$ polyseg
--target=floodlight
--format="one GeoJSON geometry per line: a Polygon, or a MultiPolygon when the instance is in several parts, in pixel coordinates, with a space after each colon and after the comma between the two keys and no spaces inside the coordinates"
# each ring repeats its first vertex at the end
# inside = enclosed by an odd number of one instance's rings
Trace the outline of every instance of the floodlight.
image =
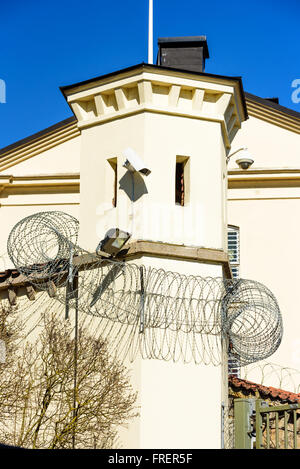
{"type": "Polygon", "coordinates": [[[112,228],[106,233],[105,237],[98,245],[96,249],[96,254],[101,255],[101,251],[110,254],[114,256],[120,251],[131,236],[131,234],[122,230],[118,228],[112,228]]]}

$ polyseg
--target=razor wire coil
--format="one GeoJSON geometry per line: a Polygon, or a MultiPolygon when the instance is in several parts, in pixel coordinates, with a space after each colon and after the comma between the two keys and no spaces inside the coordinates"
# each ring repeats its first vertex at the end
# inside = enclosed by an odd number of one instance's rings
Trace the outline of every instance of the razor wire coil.
{"type": "Polygon", "coordinates": [[[114,331],[111,336],[117,346],[133,356],[139,353],[144,357],[176,361],[182,359],[187,362],[220,364],[222,359],[221,337],[229,341],[231,355],[238,357],[241,366],[267,358],[276,351],[281,341],[283,332],[281,312],[274,296],[263,284],[251,280],[239,279],[228,280],[219,278],[188,275],[111,259],[103,259],[82,249],[78,244],[79,221],[64,212],[51,212],[41,212],[22,219],[14,227],[9,235],[7,247],[9,256],[17,269],[38,289],[47,290],[54,285],[57,299],[62,303],[68,302],[72,308],[76,297],[79,310],[114,325],[114,331]]]}

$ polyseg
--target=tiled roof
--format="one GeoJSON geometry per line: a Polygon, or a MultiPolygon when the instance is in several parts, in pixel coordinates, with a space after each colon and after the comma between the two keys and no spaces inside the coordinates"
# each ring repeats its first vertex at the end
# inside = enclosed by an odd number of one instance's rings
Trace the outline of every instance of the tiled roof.
{"type": "Polygon", "coordinates": [[[258,395],[262,398],[269,398],[269,399],[282,401],[288,403],[300,403],[300,393],[294,393],[273,387],[269,387],[246,380],[238,378],[234,376],[229,376],[229,386],[234,390],[243,392],[248,395],[249,394],[258,395]]]}

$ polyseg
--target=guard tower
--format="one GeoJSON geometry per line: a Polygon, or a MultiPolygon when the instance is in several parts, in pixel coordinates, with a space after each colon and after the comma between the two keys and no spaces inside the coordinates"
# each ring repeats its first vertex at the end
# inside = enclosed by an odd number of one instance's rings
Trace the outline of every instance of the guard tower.
{"type": "MultiPolygon", "coordinates": [[[[183,71],[167,66],[140,64],[135,66],[69,86],[63,87],[62,91],[77,119],[82,138],[80,182],[80,245],[92,252],[109,229],[116,227],[131,233],[128,261],[191,275],[222,277],[229,274],[227,268],[227,227],[226,204],[227,179],[226,160],[233,138],[247,116],[241,79],[202,73],[191,69],[183,71]],[[128,149],[138,155],[148,172],[132,171],[125,167],[128,149]]],[[[121,433],[123,448],[221,448],[221,408],[225,398],[227,386],[226,367],[226,353],[224,353],[224,366],[198,365],[139,359],[131,365],[133,384],[139,392],[140,417],[121,433]]],[[[203,58],[208,56],[203,47],[203,58]]]]}

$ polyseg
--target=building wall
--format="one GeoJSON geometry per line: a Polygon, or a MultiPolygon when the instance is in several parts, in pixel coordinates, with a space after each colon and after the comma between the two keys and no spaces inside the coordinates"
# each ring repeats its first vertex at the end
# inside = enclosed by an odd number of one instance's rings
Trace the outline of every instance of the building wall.
{"type": "Polygon", "coordinates": [[[87,249],[94,249],[109,228],[116,226],[132,233],[132,238],[220,249],[225,249],[224,228],[225,212],[223,195],[225,178],[222,168],[225,153],[219,123],[172,116],[149,114],[136,115],[100,126],[91,127],[82,131],[81,194],[81,239],[87,249]],[[190,158],[189,179],[186,183],[186,190],[190,196],[184,207],[175,206],[175,173],[176,155],[190,158]],[[143,159],[152,172],[149,176],[143,177],[139,174],[133,175],[123,167],[124,160],[123,153],[127,147],[132,147],[143,159]],[[118,158],[118,185],[117,208],[112,207],[113,182],[109,174],[112,170],[107,160],[111,158],[118,158]],[[91,197],[91,187],[94,193],[91,197]]]}
{"type": "Polygon", "coordinates": [[[269,287],[277,299],[282,312],[284,331],[283,340],[278,350],[269,360],[282,366],[300,368],[299,306],[300,302],[299,289],[299,272],[300,252],[298,247],[299,241],[300,220],[298,216],[300,205],[300,194],[299,171],[300,165],[299,134],[255,117],[251,117],[248,121],[243,123],[242,128],[234,140],[233,150],[246,145],[253,156],[254,164],[247,170],[241,171],[235,162],[239,155],[235,154],[229,166],[228,223],[240,226],[240,276],[257,280],[269,287]]]}
{"type": "MultiPolygon", "coordinates": [[[[279,122],[276,126],[276,122],[271,123],[266,121],[262,118],[256,116],[250,115],[249,119],[243,122],[240,130],[236,135],[232,144],[232,152],[242,146],[246,146],[254,157],[254,163],[252,168],[297,168],[299,165],[300,152],[299,147],[299,133],[281,127],[279,122]]],[[[236,154],[230,161],[229,169],[237,168],[235,160],[239,158],[239,154],[236,154]]]]}
{"type": "MultiPolygon", "coordinates": [[[[297,216],[300,198],[299,167],[299,134],[251,116],[234,139],[231,151],[246,145],[256,161],[249,170],[242,172],[235,163],[235,158],[230,161],[228,178],[229,190],[227,208],[222,194],[226,195],[225,152],[218,122],[205,123],[196,120],[148,113],[108,122],[105,131],[103,126],[88,127],[78,136],[19,161],[0,172],[1,200],[0,214],[1,226],[0,242],[1,252],[5,253],[8,234],[15,223],[25,216],[43,210],[63,210],[82,220],[81,240],[87,249],[94,250],[105,230],[114,225],[133,232],[135,238],[223,249],[225,244],[223,227],[227,224],[226,212],[228,208],[228,223],[239,226],[241,254],[240,276],[262,282],[274,293],[282,310],[284,325],[284,337],[279,350],[269,359],[273,362],[296,368],[300,367],[300,349],[298,319],[299,292],[298,283],[298,242],[300,225],[297,216]],[[203,205],[191,201],[184,207],[174,206],[175,159],[177,155],[190,157],[190,190],[203,205]],[[152,171],[151,175],[135,181],[136,201],[133,206],[130,200],[132,181],[123,167],[122,152],[128,146],[132,146],[143,158],[152,171]],[[113,179],[106,159],[118,157],[118,210],[112,207],[111,200],[113,179]],[[79,180],[80,170],[83,190],[80,207],[79,180]],[[17,179],[27,175],[27,180],[17,179]],[[116,140],[116,128],[120,131],[116,140]],[[211,149],[212,140],[215,146],[211,149]]],[[[224,399],[224,375],[220,367],[165,362],[156,360],[138,360],[133,363],[125,362],[132,374],[133,387],[140,390],[138,402],[141,406],[141,416],[120,432],[121,446],[130,448],[139,447],[220,447],[220,406],[224,399]],[[208,394],[202,382],[209,382],[218,392],[208,394]],[[205,422],[207,432],[200,434],[201,422],[205,422]],[[208,406],[202,406],[203,398],[208,406]]],[[[221,267],[156,258],[151,258],[151,265],[175,271],[214,276],[222,276],[221,267]]],[[[1,270],[11,267],[9,260],[1,258],[1,270]]],[[[149,259],[143,258],[139,261],[148,264],[149,259]]]]}
{"type": "MultiPolygon", "coordinates": [[[[87,129],[82,135],[14,165],[1,173],[3,185],[0,215],[2,220],[1,241],[4,254],[9,233],[15,224],[24,217],[43,210],[63,210],[81,219],[81,241],[93,251],[106,229],[113,225],[129,229],[133,226],[136,238],[157,240],[220,248],[224,247],[224,212],[222,160],[225,153],[218,123],[211,123],[204,127],[194,120],[153,116],[138,115],[118,122],[114,121],[108,124],[103,138],[103,127],[87,129]],[[132,191],[131,181],[122,165],[121,153],[126,145],[131,145],[142,155],[153,173],[145,180],[147,189],[138,200],[134,210],[138,217],[131,226],[132,203],[128,195],[132,191]],[[190,178],[190,193],[196,200],[201,199],[206,210],[191,202],[193,212],[184,215],[191,207],[176,207],[174,202],[175,170],[176,154],[191,157],[190,178]],[[103,221],[102,207],[107,210],[112,192],[110,168],[106,164],[103,172],[103,161],[116,156],[119,158],[118,179],[118,209],[108,208],[109,216],[103,221]],[[79,159],[81,155],[81,180],[82,194],[78,193],[78,178],[72,179],[69,174],[79,173],[79,159]],[[209,140],[215,141],[217,151],[209,150],[209,140]],[[111,212],[119,214],[113,219],[111,212]],[[119,133],[115,139],[116,126],[119,133]],[[151,194],[151,202],[146,200],[151,194]],[[26,180],[17,179],[27,176],[26,180]],[[150,133],[157,137],[152,139],[150,133]]],[[[133,388],[139,390],[138,404],[141,410],[140,417],[131,421],[128,428],[120,428],[120,447],[131,448],[179,448],[218,448],[221,444],[221,424],[220,419],[221,405],[226,387],[221,367],[168,362],[138,358],[132,363],[127,356],[125,363],[130,372],[133,388]],[[203,408],[201,395],[207,391],[203,388],[203,382],[211,382],[217,391],[206,397],[207,407],[203,408]],[[205,421],[205,432],[200,431],[205,421]]],[[[171,271],[202,276],[222,276],[222,267],[172,259],[144,257],[134,262],[171,271]]],[[[2,261],[2,270],[12,266],[6,255],[2,261]]],[[[135,189],[139,189],[140,179],[135,189]]]]}
{"type": "MultiPolygon", "coordinates": [[[[10,229],[20,218],[40,210],[64,210],[80,219],[80,245],[93,252],[108,228],[117,226],[132,233],[132,238],[207,248],[226,249],[226,223],[240,226],[241,246],[241,276],[263,282],[275,294],[283,312],[285,333],[281,349],[271,358],[287,366],[297,366],[297,308],[298,303],[297,286],[298,257],[297,250],[299,227],[296,215],[300,198],[297,176],[299,134],[251,116],[234,139],[230,152],[244,145],[253,153],[255,162],[250,171],[240,172],[234,159],[230,161],[228,179],[229,189],[228,206],[226,205],[227,179],[225,160],[227,150],[220,116],[214,115],[219,95],[233,93],[228,85],[221,87],[204,102],[203,107],[209,118],[189,116],[192,99],[182,99],[192,94],[190,89],[181,89],[176,110],[169,108],[178,84],[165,86],[170,77],[163,77],[163,87],[169,90],[169,97],[155,84],[154,108],[149,112],[135,112],[125,116],[126,100],[119,97],[124,106],[122,118],[105,116],[103,121],[82,101],[90,116],[99,120],[90,124],[88,120],[82,124],[81,135],[39,152],[32,158],[23,157],[0,173],[0,181],[3,185],[0,216],[5,226],[1,234],[1,241],[5,244],[10,229]],[[189,158],[188,196],[184,207],[174,205],[176,156],[189,158]],[[133,148],[143,159],[152,172],[149,176],[131,175],[123,166],[123,150],[129,146],[133,148]],[[112,200],[114,185],[112,169],[107,160],[117,158],[117,207],[113,207],[112,200]],[[17,178],[29,176],[25,182],[17,178]]],[[[129,428],[120,430],[121,446],[129,448],[218,448],[221,444],[221,405],[226,401],[226,358],[223,366],[200,365],[138,359],[133,363],[124,361],[131,371],[133,385],[139,392],[140,417],[129,424],[129,428]]],[[[135,262],[154,267],[190,275],[221,277],[222,271],[220,266],[160,257],[143,256],[135,262]]],[[[184,86],[189,88],[190,84],[186,79],[184,86]]]]}
{"type": "Polygon", "coordinates": [[[6,255],[6,245],[9,234],[14,225],[23,218],[40,211],[57,210],[67,212],[79,219],[79,170],[80,148],[80,136],[76,137],[50,147],[40,148],[37,142],[28,149],[26,146],[7,155],[0,160],[4,168],[0,172],[0,220],[1,226],[0,241],[1,269],[13,267],[6,255]],[[8,167],[4,167],[4,158],[11,165],[8,167]]]}
{"type": "MultiPolygon", "coordinates": [[[[88,250],[93,251],[108,229],[116,226],[132,234],[131,240],[149,240],[153,242],[185,245],[225,250],[227,220],[225,195],[227,182],[225,170],[226,152],[222,127],[218,118],[200,119],[179,114],[170,106],[167,95],[161,94],[154,99],[161,99],[164,109],[154,112],[141,112],[129,115],[121,119],[93,120],[82,127],[80,214],[80,244],[88,250]],[[189,174],[186,180],[185,206],[175,206],[175,173],[176,157],[189,158],[189,174]],[[136,151],[151,171],[151,175],[132,174],[124,168],[124,150],[129,147],[136,151]],[[113,185],[112,170],[108,160],[117,158],[117,207],[112,206],[113,185]]],[[[140,418],[130,424],[128,430],[121,431],[120,436],[123,446],[127,448],[221,448],[221,408],[227,394],[227,361],[224,356],[223,365],[214,366],[210,361],[205,365],[164,362],[156,359],[147,360],[138,357],[133,369],[133,381],[138,384],[140,412],[140,418]],[[208,393],[203,383],[209,383],[214,392],[208,393]]],[[[143,256],[135,262],[158,269],[203,277],[222,277],[221,266],[153,256],[143,256]]],[[[163,338],[165,346],[170,334],[162,331],[143,331],[145,335],[153,336],[153,342],[147,343],[148,348],[154,347],[163,338]]],[[[209,346],[206,337],[200,337],[199,341],[205,355],[209,346]]],[[[177,331],[172,339],[175,347],[177,331]]],[[[165,88],[168,93],[171,86],[165,88]]]]}
{"type": "Polygon", "coordinates": [[[55,146],[49,145],[39,149],[39,154],[33,147],[31,155],[34,151],[34,156],[26,155],[26,151],[23,150],[23,154],[21,153],[13,166],[1,171],[1,173],[8,174],[12,174],[16,176],[22,176],[30,174],[54,174],[75,173],[79,172],[80,158],[80,144],[81,138],[79,134],[65,141],[55,141],[55,146]]]}
{"type": "MultiPolygon", "coordinates": [[[[181,448],[200,448],[204,449],[221,447],[221,407],[227,400],[227,379],[226,366],[227,360],[224,355],[224,367],[210,364],[196,364],[190,359],[191,351],[183,354],[189,362],[185,364],[182,358],[176,362],[153,359],[142,359],[138,356],[132,364],[126,359],[126,364],[131,371],[133,381],[138,387],[139,391],[138,404],[140,408],[140,416],[129,424],[128,429],[120,429],[120,446],[126,448],[168,448],[172,449],[181,448]],[[208,392],[205,383],[209,383],[213,388],[213,392],[208,392]]],[[[222,277],[221,266],[216,266],[172,259],[156,258],[144,256],[131,262],[138,265],[142,264],[147,267],[182,273],[188,275],[197,275],[205,277],[222,277]]],[[[175,332],[167,339],[162,341],[164,330],[144,331],[152,339],[146,342],[147,346],[151,348],[151,340],[158,348],[163,342],[165,350],[167,345],[171,347],[180,336],[175,332]]],[[[204,355],[209,355],[208,345],[204,336],[198,341],[198,345],[204,355]]]]}

